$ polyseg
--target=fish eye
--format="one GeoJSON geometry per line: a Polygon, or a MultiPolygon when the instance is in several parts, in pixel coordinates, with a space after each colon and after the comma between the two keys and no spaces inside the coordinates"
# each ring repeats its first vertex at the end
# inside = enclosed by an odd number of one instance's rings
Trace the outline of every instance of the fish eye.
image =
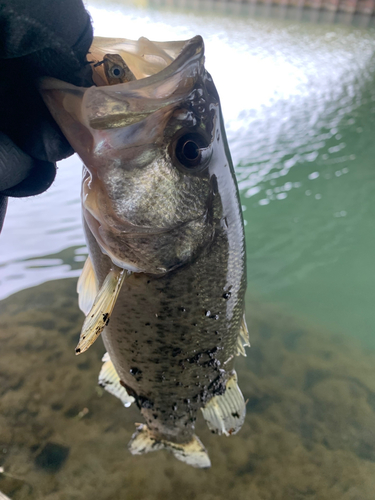
{"type": "Polygon", "coordinates": [[[117,78],[121,78],[125,75],[125,71],[124,70],[121,66],[115,65],[110,70],[111,76],[117,78]]]}
{"type": "Polygon", "coordinates": [[[206,164],[207,154],[207,149],[209,145],[204,137],[200,134],[194,133],[196,134],[186,134],[180,137],[175,144],[175,149],[174,153],[180,164],[189,169],[196,169],[199,167],[204,167],[206,164]]]}

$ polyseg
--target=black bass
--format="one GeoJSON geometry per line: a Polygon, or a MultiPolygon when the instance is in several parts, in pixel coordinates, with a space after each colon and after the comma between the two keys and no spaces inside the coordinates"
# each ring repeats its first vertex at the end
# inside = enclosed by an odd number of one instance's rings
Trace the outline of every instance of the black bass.
{"type": "Polygon", "coordinates": [[[52,114],[84,164],[82,191],[83,218],[89,254],[78,284],[79,303],[86,316],[76,353],[84,352],[101,333],[107,352],[99,378],[100,384],[123,401],[125,407],[135,401],[145,420],[145,424],[139,425],[129,444],[130,451],[135,454],[167,448],[179,459],[196,467],[210,467],[210,461],[205,448],[194,433],[195,422],[200,409],[210,429],[219,434],[232,435],[239,430],[245,418],[245,404],[233,366],[235,355],[245,354],[248,337],[244,316],[244,298],[246,282],[244,228],[236,181],[225,133],[218,94],[211,77],[205,69],[203,39],[198,36],[186,42],[151,42],[145,38],[135,41],[96,38],[90,51],[96,87],[80,88],[52,79],[43,80],[40,91],[52,114]]]}

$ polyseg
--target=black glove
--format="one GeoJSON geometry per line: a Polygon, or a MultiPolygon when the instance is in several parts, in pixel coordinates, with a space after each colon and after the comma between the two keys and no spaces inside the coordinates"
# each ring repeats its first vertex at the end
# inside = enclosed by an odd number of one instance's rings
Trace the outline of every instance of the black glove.
{"type": "Polygon", "coordinates": [[[56,170],[54,162],[72,155],[73,151],[49,113],[42,100],[36,87],[36,80],[42,76],[50,76],[81,86],[93,86],[90,68],[85,58],[92,41],[92,28],[89,16],[80,0],[0,0],[0,231],[6,208],[6,196],[24,197],[38,194],[46,190],[54,180],[56,170]]]}

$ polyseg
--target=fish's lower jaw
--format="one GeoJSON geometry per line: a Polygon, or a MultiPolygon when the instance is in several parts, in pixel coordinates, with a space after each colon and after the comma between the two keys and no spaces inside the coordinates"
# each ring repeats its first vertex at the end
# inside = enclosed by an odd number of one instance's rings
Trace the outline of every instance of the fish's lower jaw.
{"type": "Polygon", "coordinates": [[[197,436],[193,435],[191,440],[186,443],[175,443],[154,437],[152,433],[145,424],[140,424],[130,440],[128,447],[130,452],[135,455],[166,449],[172,452],[177,459],[197,468],[209,468],[211,464],[208,454],[204,446],[197,436]]]}

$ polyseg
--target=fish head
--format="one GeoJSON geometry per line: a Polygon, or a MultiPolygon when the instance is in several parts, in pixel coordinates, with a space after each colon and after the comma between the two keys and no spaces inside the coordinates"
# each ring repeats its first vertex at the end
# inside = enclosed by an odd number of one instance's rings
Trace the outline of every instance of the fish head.
{"type": "MultiPolygon", "coordinates": [[[[120,84],[81,88],[51,79],[44,80],[41,85],[41,93],[52,114],[72,146],[84,162],[82,193],[83,216],[103,252],[109,256],[114,264],[131,271],[162,274],[192,261],[212,243],[220,215],[216,200],[218,172],[227,166],[229,159],[224,137],[220,132],[221,115],[219,98],[211,77],[204,68],[204,46],[202,37],[198,36],[186,42],[156,43],[143,39],[114,49],[124,60],[137,79],[120,84]]],[[[103,53],[108,53],[108,47],[103,47],[103,53]]]]}

